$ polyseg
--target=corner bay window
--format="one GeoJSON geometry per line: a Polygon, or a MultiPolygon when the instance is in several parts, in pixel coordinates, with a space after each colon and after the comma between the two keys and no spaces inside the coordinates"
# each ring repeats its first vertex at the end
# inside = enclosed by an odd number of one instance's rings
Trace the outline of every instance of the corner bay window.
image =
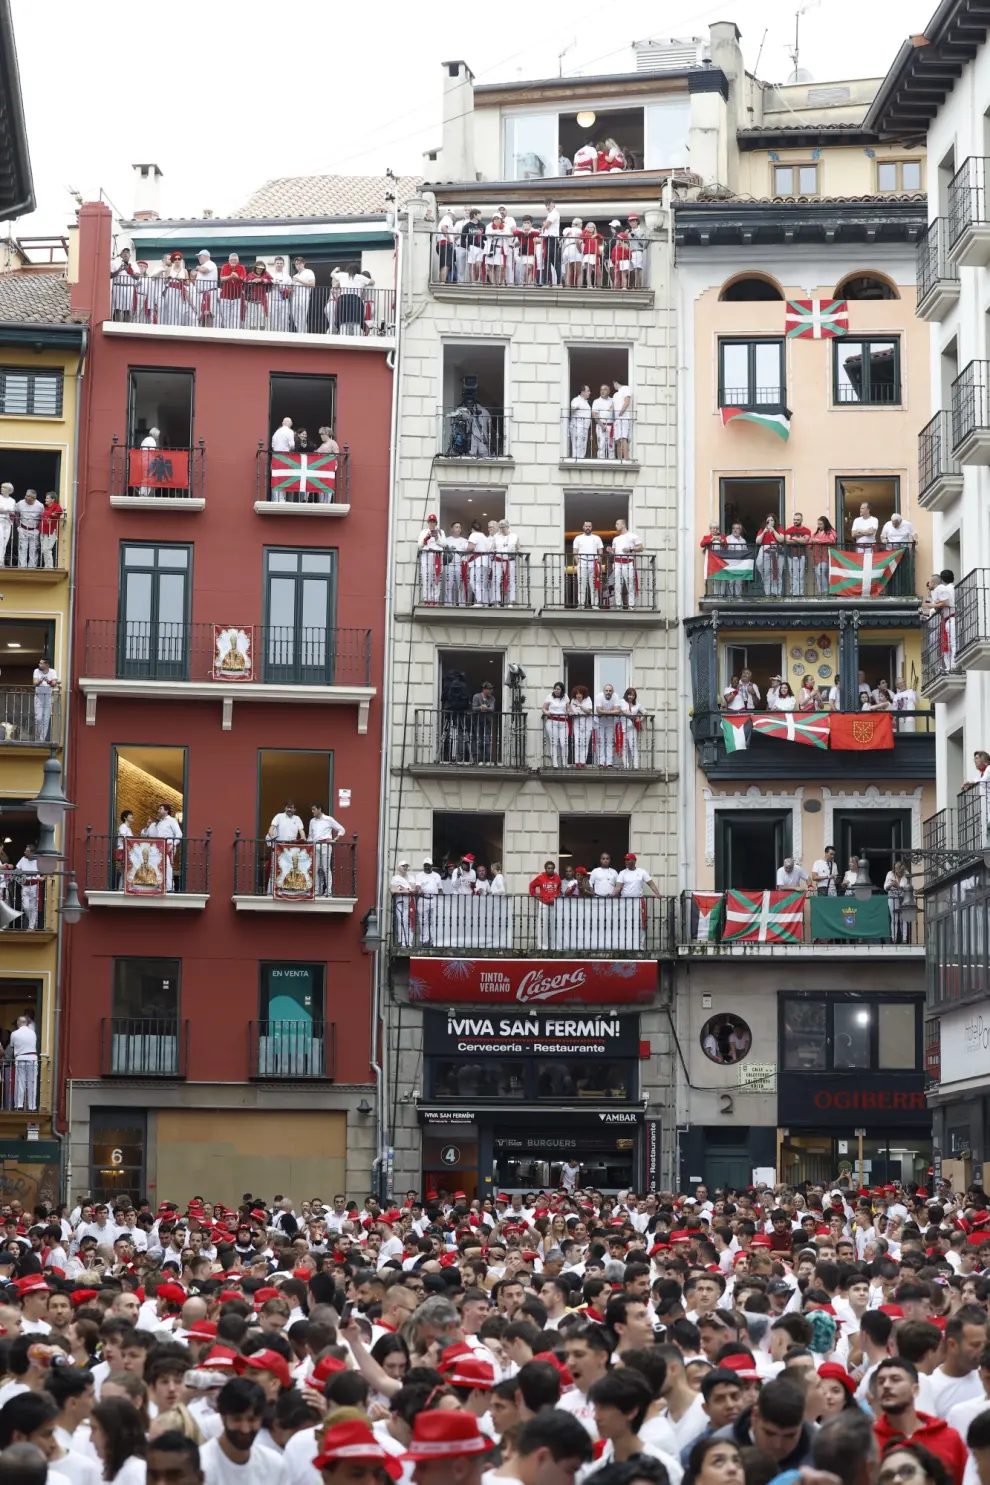
{"type": "Polygon", "coordinates": [[[920,1001],[828,997],[823,999],[787,998],[783,1003],[782,1052],[784,1070],[792,1072],[854,1072],[858,1070],[894,1071],[915,1069],[917,1065],[917,1025],[920,1008],[920,1001]]]}

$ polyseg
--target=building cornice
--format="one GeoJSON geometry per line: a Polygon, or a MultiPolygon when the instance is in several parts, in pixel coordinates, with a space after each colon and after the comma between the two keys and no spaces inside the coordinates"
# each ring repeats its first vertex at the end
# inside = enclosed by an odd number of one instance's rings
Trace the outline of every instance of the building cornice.
{"type": "Polygon", "coordinates": [[[864,242],[871,243],[915,242],[927,225],[927,198],[921,194],[909,197],[889,197],[838,198],[826,200],[732,200],[677,202],[673,205],[677,246],[698,246],[772,244],[864,242]]]}
{"type": "Polygon", "coordinates": [[[985,0],[943,0],[921,34],[914,35],[904,42],[877,93],[864,120],[864,128],[872,129],[883,138],[921,141],[961,74],[964,65],[973,59],[986,40],[990,19],[990,7],[985,0]]]}

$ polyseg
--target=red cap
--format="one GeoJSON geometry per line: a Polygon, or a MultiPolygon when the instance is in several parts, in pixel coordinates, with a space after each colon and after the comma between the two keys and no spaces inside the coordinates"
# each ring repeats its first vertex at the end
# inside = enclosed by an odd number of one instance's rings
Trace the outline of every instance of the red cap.
{"type": "Polygon", "coordinates": [[[203,1339],[215,1339],[217,1334],[217,1322],[203,1319],[195,1322],[186,1332],[187,1336],[203,1339]]]}
{"type": "Polygon", "coordinates": [[[41,1274],[32,1274],[19,1279],[16,1285],[18,1293],[22,1298],[31,1293],[50,1293],[51,1289],[41,1274]]]}
{"type": "Polygon", "coordinates": [[[560,1375],[562,1387],[573,1386],[573,1379],[566,1364],[559,1359],[551,1350],[534,1354],[534,1358],[548,1363],[554,1367],[560,1375]]]}
{"type": "Polygon", "coordinates": [[[97,1297],[99,1291],[91,1288],[75,1289],[71,1294],[71,1301],[74,1307],[80,1307],[97,1297]]]}
{"type": "Polygon", "coordinates": [[[312,1276],[313,1271],[307,1268],[298,1268],[292,1270],[292,1277],[307,1283],[312,1276]]]}
{"type": "Polygon", "coordinates": [[[757,1234],[751,1240],[751,1248],[763,1248],[768,1249],[772,1246],[770,1236],[757,1234]]]}
{"type": "Polygon", "coordinates": [[[239,1354],[232,1349],[220,1346],[215,1346],[200,1360],[200,1366],[205,1369],[216,1371],[226,1370],[235,1371],[239,1354]]]}
{"type": "Polygon", "coordinates": [[[328,1356],[323,1358],[318,1362],[311,1375],[311,1380],[319,1384],[325,1383],[328,1377],[336,1373],[347,1370],[347,1363],[337,1358],[328,1356]]]}
{"type": "Polygon", "coordinates": [[[446,1374],[446,1379],[449,1385],[473,1388],[480,1390],[487,1390],[494,1386],[496,1378],[493,1366],[473,1353],[471,1355],[458,1357],[446,1374]]]}
{"type": "Polygon", "coordinates": [[[884,1313],[893,1319],[904,1319],[904,1314],[903,1310],[900,1305],[892,1304],[886,1304],[878,1307],[880,1313],[884,1313]]]}
{"type": "Polygon", "coordinates": [[[187,1297],[186,1291],[178,1283],[167,1282],[158,1285],[156,1297],[163,1299],[167,1302],[180,1305],[184,1304],[187,1297]]]}
{"type": "Polygon", "coordinates": [[[411,1444],[407,1454],[398,1458],[412,1462],[486,1454],[492,1447],[492,1442],[481,1434],[476,1418],[466,1410],[453,1410],[422,1412],[415,1419],[411,1444]]]}
{"type": "Polygon", "coordinates": [[[401,1476],[401,1466],[398,1459],[387,1452],[376,1439],[369,1424],[363,1420],[356,1419],[331,1426],[324,1434],[321,1453],[312,1461],[316,1470],[322,1470],[326,1465],[340,1461],[378,1464],[386,1470],[394,1480],[401,1476]]]}
{"type": "Polygon", "coordinates": [[[853,1395],[856,1390],[856,1383],[844,1368],[836,1362],[828,1361],[819,1365],[817,1374],[820,1378],[838,1381],[844,1386],[849,1394],[853,1395]]]}
{"type": "Polygon", "coordinates": [[[226,1288],[220,1292],[219,1299],[220,1303],[225,1303],[231,1300],[242,1300],[246,1298],[242,1291],[226,1288]]]}
{"type": "Polygon", "coordinates": [[[743,1380],[759,1380],[759,1374],[755,1369],[753,1358],[737,1354],[728,1357],[719,1362],[719,1367],[735,1372],[743,1380]]]}
{"type": "Polygon", "coordinates": [[[279,1289],[274,1286],[267,1286],[257,1289],[253,1296],[253,1302],[256,1309],[269,1300],[276,1299],[281,1297],[279,1289]]]}
{"type": "Polygon", "coordinates": [[[289,1365],[285,1358],[276,1351],[265,1349],[246,1357],[242,1356],[235,1361],[235,1370],[242,1374],[248,1369],[252,1369],[269,1372],[275,1376],[283,1389],[288,1389],[292,1384],[292,1380],[289,1365]]]}

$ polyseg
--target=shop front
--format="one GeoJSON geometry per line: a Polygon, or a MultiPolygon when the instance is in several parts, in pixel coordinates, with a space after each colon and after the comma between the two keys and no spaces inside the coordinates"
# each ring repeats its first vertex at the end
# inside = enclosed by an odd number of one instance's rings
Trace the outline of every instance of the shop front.
{"type": "Polygon", "coordinates": [[[598,1009],[559,1008],[549,1011],[424,1012],[424,1089],[418,1112],[423,1129],[423,1171],[426,1188],[465,1191],[469,1196],[558,1187],[564,1163],[581,1163],[581,1182],[609,1192],[637,1185],[644,1172],[644,1108],[640,1101],[639,1061],[650,1049],[640,1042],[639,1017],[598,1009]]]}

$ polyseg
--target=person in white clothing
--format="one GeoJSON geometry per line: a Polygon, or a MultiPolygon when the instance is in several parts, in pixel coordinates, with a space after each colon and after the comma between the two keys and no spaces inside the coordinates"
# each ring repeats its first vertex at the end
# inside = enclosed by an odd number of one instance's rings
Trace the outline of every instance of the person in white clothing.
{"type": "Polygon", "coordinates": [[[624,869],[617,874],[617,880],[619,887],[619,896],[625,898],[644,898],[647,888],[653,897],[659,897],[658,889],[649,872],[637,866],[637,856],[633,853],[627,853],[624,859],[624,869]]]}
{"type": "MultiPolygon", "coordinates": [[[[157,449],[159,445],[160,431],[157,427],[151,427],[141,441],[139,447],[143,455],[141,462],[142,468],[146,469],[151,460],[151,455],[149,451],[157,449]]],[[[154,487],[147,485],[137,486],[137,495],[143,497],[150,497],[154,495],[154,487]]]]}
{"type": "Polygon", "coordinates": [[[883,548],[892,549],[905,546],[916,546],[918,539],[916,531],[911,522],[904,519],[897,510],[884,525],[880,533],[880,538],[883,548]]]}
{"type": "Polygon", "coordinates": [[[583,523],[582,531],[572,539],[572,551],[576,561],[576,580],[577,584],[576,605],[579,609],[589,606],[595,610],[600,607],[601,593],[601,559],[604,548],[603,540],[594,531],[592,522],[588,520],[583,523]]]}
{"type": "Polygon", "coordinates": [[[955,670],[955,620],[954,571],[945,568],[938,574],[932,576],[928,583],[928,598],[923,605],[929,623],[935,623],[939,626],[938,643],[940,667],[943,671],[955,670]]]}
{"type": "Polygon", "coordinates": [[[597,761],[600,768],[613,768],[615,759],[616,730],[624,711],[624,704],[616,694],[611,683],[606,683],[595,699],[595,728],[597,761]]]}
{"type": "Polygon", "coordinates": [[[274,815],[266,834],[267,844],[289,843],[305,839],[305,829],[292,800],[286,800],[282,811],[274,815]]]}
{"type": "Polygon", "coordinates": [[[38,499],[36,490],[27,489],[23,498],[16,504],[18,531],[18,566],[22,568],[35,568],[39,566],[41,524],[44,513],[44,504],[38,499]]]}
{"type": "Polygon", "coordinates": [[[783,864],[776,872],[776,888],[781,889],[795,889],[808,886],[808,875],[804,868],[790,856],[784,858],[783,864]]]}
{"type": "Polygon", "coordinates": [[[572,398],[570,405],[570,413],[568,426],[569,454],[572,459],[584,459],[588,457],[588,444],[591,427],[591,393],[589,385],[582,385],[577,395],[572,398]]]}
{"type": "Polygon", "coordinates": [[[582,684],[573,688],[570,699],[569,714],[572,721],[574,767],[582,769],[587,765],[588,755],[594,728],[594,711],[593,702],[586,688],[582,684]]]}
{"type": "Polygon", "coordinates": [[[571,287],[579,286],[582,272],[582,248],[583,222],[580,217],[575,217],[569,227],[564,229],[561,234],[561,250],[565,285],[571,287]]]}
{"type": "Polygon", "coordinates": [[[40,742],[49,742],[51,725],[54,694],[60,690],[59,678],[47,659],[42,658],[33,673],[35,726],[35,739],[40,742]]]}
{"type": "Polygon", "coordinates": [[[195,288],[195,317],[193,322],[210,328],[214,322],[219,271],[208,250],[200,250],[193,273],[195,288]]]}
{"type": "Polygon", "coordinates": [[[959,1405],[982,1400],[985,1406],[989,1406],[979,1361],[986,1345],[986,1314],[978,1305],[963,1305],[945,1324],[945,1359],[929,1376],[934,1413],[941,1418],[947,1418],[950,1410],[959,1405]]]}
{"type": "Polygon", "coordinates": [[[643,541],[638,535],[629,531],[625,521],[620,518],[616,520],[616,532],[610,548],[613,558],[614,570],[612,603],[614,607],[634,609],[638,585],[636,556],[644,551],[643,541]]]}
{"type": "Polygon", "coordinates": [[[862,502],[859,514],[852,522],[851,533],[856,549],[860,552],[870,550],[876,545],[877,535],[879,524],[878,519],[871,514],[869,502],[862,502]]]}
{"type": "Polygon", "coordinates": [[[21,926],[30,931],[36,930],[38,926],[40,875],[34,845],[25,845],[22,856],[15,865],[15,877],[20,887],[20,906],[23,918],[21,926]]]}
{"type": "Polygon", "coordinates": [[[918,710],[918,694],[914,687],[907,686],[903,676],[897,676],[895,684],[895,690],[893,698],[894,708],[897,712],[907,714],[896,718],[896,727],[899,732],[912,733],[916,731],[916,718],[913,714],[918,710]]]}
{"type": "Polygon", "coordinates": [[[555,284],[560,282],[560,213],[552,199],[548,198],[545,203],[545,216],[541,227],[542,259],[540,281],[545,284],[555,284]]]}
{"type": "Polygon", "coordinates": [[[295,452],[295,434],[293,430],[293,423],[291,417],[285,417],[279,427],[274,431],[271,441],[271,449],[273,453],[284,453],[295,452]]]}
{"type": "Polygon", "coordinates": [[[36,1110],[38,1106],[38,1046],[36,1029],[26,1016],[21,1015],[18,1019],[10,1038],[10,1047],[13,1053],[15,1075],[14,1092],[14,1109],[36,1110]]]}
{"type": "Polygon", "coordinates": [[[549,768],[562,768],[567,766],[568,752],[570,704],[565,688],[561,682],[556,682],[541,706],[541,710],[545,719],[544,728],[546,743],[545,754],[549,768]]]}
{"type": "Polygon", "coordinates": [[[482,530],[480,522],[474,521],[467,542],[469,554],[469,586],[473,604],[477,607],[491,607],[491,576],[493,539],[487,532],[482,530]]]}
{"type": "Polygon", "coordinates": [[[310,305],[313,291],[315,287],[315,275],[306,265],[303,257],[297,257],[294,261],[295,271],[292,278],[293,289],[290,307],[293,330],[297,333],[308,333],[310,305]]]}
{"type": "Polygon", "coordinates": [[[468,573],[469,565],[468,542],[464,535],[460,522],[453,522],[450,535],[445,538],[444,547],[448,555],[445,560],[443,578],[443,601],[445,606],[467,606],[469,598],[469,588],[468,573]]]}
{"type": "Polygon", "coordinates": [[[620,761],[621,766],[627,769],[636,770],[639,766],[639,737],[646,720],[646,710],[638,701],[638,695],[635,688],[629,686],[623,694],[623,712],[622,732],[623,742],[620,761]]]}
{"type": "Polygon", "coordinates": [[[836,859],[834,846],[830,845],[825,847],[823,858],[813,861],[812,872],[812,880],[816,891],[819,896],[836,896],[839,874],[839,869],[836,859]]]}
{"type": "Polygon", "coordinates": [[[444,532],[439,528],[437,515],[430,513],[427,517],[426,525],[417,538],[417,549],[419,553],[420,581],[420,601],[429,606],[437,606],[440,600],[443,570],[443,551],[445,543],[444,532]]]}
{"type": "Polygon", "coordinates": [[[12,543],[12,538],[16,517],[17,503],[14,497],[14,485],[4,481],[0,486],[0,569],[6,565],[8,547],[11,548],[11,558],[13,558],[12,543]]]}
{"type": "Polygon", "coordinates": [[[416,876],[415,885],[420,899],[417,905],[419,914],[419,940],[424,945],[432,944],[437,900],[441,893],[442,879],[440,875],[435,869],[431,859],[425,858],[423,864],[423,870],[416,876]]]}
{"type": "Polygon", "coordinates": [[[327,897],[332,896],[332,845],[345,834],[345,827],[333,817],[324,812],[321,804],[315,802],[311,807],[311,816],[308,832],[308,841],[317,845],[314,853],[318,896],[327,897]]]}
{"type": "Polygon", "coordinates": [[[619,874],[611,865],[611,858],[607,852],[603,852],[599,859],[599,864],[589,873],[589,882],[592,893],[595,897],[613,897],[619,895],[619,874]]]}
{"type": "Polygon", "coordinates": [[[619,380],[613,380],[613,417],[614,455],[616,459],[627,461],[630,457],[630,446],[632,419],[632,404],[630,388],[619,380]]]}
{"type": "Polygon", "coordinates": [[[166,864],[166,892],[174,891],[174,880],[173,861],[182,837],[181,827],[171,812],[171,806],[163,802],[158,805],[156,817],[153,821],[149,821],[142,831],[144,837],[161,840],[166,842],[162,849],[166,864]]]}
{"type": "Polygon", "coordinates": [[[216,1406],[223,1425],[223,1434],[208,1441],[200,1450],[200,1463],[204,1485],[284,1485],[285,1473],[281,1454],[257,1443],[262,1426],[266,1398],[261,1386],[245,1377],[236,1377],[225,1383],[218,1396],[216,1406]]]}
{"type": "Polygon", "coordinates": [[[595,433],[597,459],[611,459],[615,457],[614,440],[614,404],[611,386],[607,384],[601,384],[598,397],[593,401],[591,410],[595,433]]]}
{"type": "Polygon", "coordinates": [[[413,943],[413,911],[412,896],[417,890],[416,885],[409,875],[409,861],[401,860],[390,882],[390,891],[393,898],[393,911],[397,944],[408,948],[413,943]]]}
{"type": "Polygon", "coordinates": [[[518,533],[512,531],[508,519],[499,519],[493,539],[493,552],[492,597],[497,606],[514,607],[516,602],[519,543],[518,533]]]}

